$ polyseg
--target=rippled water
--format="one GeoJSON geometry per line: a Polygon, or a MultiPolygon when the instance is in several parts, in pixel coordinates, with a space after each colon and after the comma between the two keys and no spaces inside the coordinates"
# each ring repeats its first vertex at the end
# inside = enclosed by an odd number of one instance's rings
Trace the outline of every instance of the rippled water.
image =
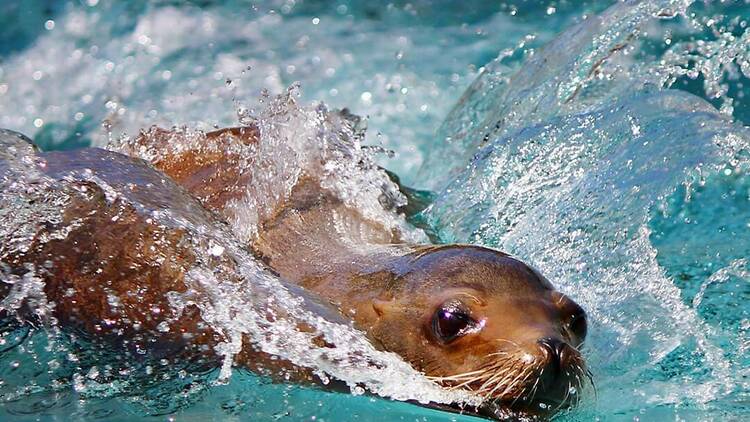
{"type": "MultiPolygon", "coordinates": [[[[750,361],[750,263],[750,184],[747,153],[750,117],[746,96],[750,57],[746,28],[750,10],[743,2],[633,1],[610,4],[536,1],[500,3],[396,2],[389,6],[360,2],[114,2],[90,1],[6,3],[0,7],[0,126],[27,133],[47,150],[99,145],[152,124],[184,124],[200,129],[237,124],[238,115],[268,118],[268,101],[257,103],[263,88],[275,95],[300,80],[304,101],[321,101],[369,117],[366,143],[395,151],[393,157],[381,153],[379,160],[411,185],[434,191],[435,203],[418,217],[443,241],[470,242],[499,247],[539,267],[557,286],[587,308],[592,320],[586,354],[598,391],[562,420],[747,419],[750,361]]],[[[280,419],[468,419],[385,399],[329,393],[269,381],[235,370],[228,384],[215,383],[219,371],[201,373],[171,366],[155,373],[95,350],[59,348],[50,333],[6,320],[0,345],[2,411],[21,420],[57,415],[113,420],[145,415],[191,420],[206,417],[280,419]]],[[[316,108],[298,109],[296,105],[282,111],[302,128],[316,127],[316,108]]],[[[409,398],[388,391],[399,384],[386,378],[385,395],[409,398]]],[[[360,380],[367,374],[338,374],[360,380]]]]}

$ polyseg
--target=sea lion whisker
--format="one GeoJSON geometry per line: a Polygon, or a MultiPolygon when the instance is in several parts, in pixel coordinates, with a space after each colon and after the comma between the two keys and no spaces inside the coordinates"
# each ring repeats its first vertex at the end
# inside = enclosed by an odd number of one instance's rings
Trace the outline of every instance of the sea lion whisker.
{"type": "MultiPolygon", "coordinates": [[[[460,384],[451,387],[451,389],[457,389],[461,388],[468,387],[471,389],[471,385],[482,380],[484,378],[480,377],[476,377],[465,381],[460,384]]],[[[477,391],[479,390],[478,388],[477,391]]]]}
{"type": "Polygon", "coordinates": [[[491,353],[487,355],[487,357],[500,356],[506,356],[510,355],[510,353],[503,351],[499,351],[497,352],[491,353]]]}
{"type": "MultiPolygon", "coordinates": [[[[471,385],[479,382],[485,381],[485,385],[487,379],[488,379],[495,375],[492,371],[494,364],[487,369],[484,369],[480,374],[474,377],[468,379],[461,383],[451,387],[453,389],[459,388],[468,387],[474,391],[471,385]]],[[[484,385],[483,383],[482,386],[478,387],[475,391],[480,391],[484,385]]]]}
{"type": "Polygon", "coordinates": [[[584,369],[583,373],[587,378],[588,379],[594,393],[594,396],[595,400],[598,399],[598,392],[593,378],[593,374],[591,372],[588,368],[582,368],[584,369]]]}
{"type": "Polygon", "coordinates": [[[501,364],[497,362],[492,362],[494,363],[486,364],[482,365],[478,371],[479,375],[475,378],[484,380],[492,376],[497,372],[498,368],[502,368],[501,364]]]}
{"type": "Polygon", "coordinates": [[[518,343],[515,342],[507,339],[498,338],[498,339],[493,340],[496,342],[506,342],[511,344],[516,347],[516,348],[521,349],[521,348],[518,343]]]}
{"type": "Polygon", "coordinates": [[[492,376],[488,378],[480,388],[480,390],[487,392],[484,396],[486,399],[493,391],[489,389],[489,386],[493,386],[501,385],[508,379],[512,377],[515,370],[515,367],[508,367],[501,371],[497,371],[492,374],[492,376]]]}
{"type": "MultiPolygon", "coordinates": [[[[579,373],[575,375],[577,381],[579,386],[579,390],[583,390],[582,389],[582,381],[581,377],[580,372],[579,373]]],[[[578,406],[579,402],[580,404],[582,393],[582,391],[579,391],[577,395],[576,396],[576,401],[575,406],[578,406]]]]}
{"type": "Polygon", "coordinates": [[[505,378],[501,380],[494,384],[494,387],[485,394],[485,398],[492,398],[497,390],[506,383],[502,382],[505,381],[505,378]]]}
{"type": "MultiPolygon", "coordinates": [[[[530,376],[534,374],[535,371],[531,367],[525,372],[527,372],[525,376],[519,381],[518,380],[518,384],[522,384],[526,382],[529,378],[530,376]]],[[[523,390],[526,390],[527,388],[528,387],[524,387],[523,390]]]]}
{"type": "MultiPolygon", "coordinates": [[[[515,377],[514,377],[509,381],[505,387],[499,394],[500,397],[504,397],[510,393],[515,387],[517,381],[520,375],[520,374],[515,377]]],[[[491,394],[494,394],[499,388],[503,386],[503,383],[498,383],[498,385],[492,390],[491,394]]]]}
{"type": "Polygon", "coordinates": [[[499,379],[495,382],[489,385],[493,385],[492,389],[487,388],[483,398],[488,399],[493,398],[496,391],[501,387],[507,384],[507,380],[511,380],[515,377],[515,373],[511,373],[499,379]]]}
{"type": "MultiPolygon", "coordinates": [[[[504,381],[504,378],[514,373],[516,370],[514,366],[511,366],[500,371],[496,371],[479,389],[483,389],[488,386],[491,385],[497,381],[500,380],[504,381]]],[[[501,381],[496,383],[501,384],[501,381]]]]}
{"type": "Polygon", "coordinates": [[[458,389],[465,387],[475,382],[480,377],[474,377],[466,380],[451,380],[451,379],[439,381],[438,383],[445,388],[452,391],[458,389]],[[457,382],[462,381],[460,383],[450,385],[451,381],[457,382]]]}
{"type": "Polygon", "coordinates": [[[542,370],[537,376],[536,380],[531,389],[529,400],[530,404],[533,400],[535,396],[538,391],[539,382],[541,379],[542,375],[544,371],[543,367],[542,370]]]}
{"type": "Polygon", "coordinates": [[[491,376],[492,377],[487,378],[484,382],[479,388],[480,391],[486,391],[488,388],[499,380],[500,380],[505,376],[503,371],[503,373],[496,373],[491,376]]]}
{"type": "Polygon", "coordinates": [[[566,390],[564,398],[560,402],[556,408],[554,409],[553,413],[557,413],[567,401],[570,393],[571,384],[568,380],[568,386],[566,390]]]}
{"type": "MultiPolygon", "coordinates": [[[[524,392],[525,388],[518,393],[516,397],[513,401],[512,401],[510,406],[512,407],[522,396],[524,392]]],[[[517,385],[518,384],[524,383],[529,377],[533,372],[534,371],[528,370],[526,375],[522,380],[518,381],[517,385]]]]}
{"type": "MultiPolygon", "coordinates": [[[[502,392],[500,395],[503,396],[510,393],[516,386],[520,379],[528,369],[525,372],[522,367],[522,371],[518,371],[517,375],[513,378],[511,380],[508,384],[506,388],[502,392]]],[[[528,377],[528,374],[525,376],[528,377]]]]}
{"type": "Polygon", "coordinates": [[[430,380],[436,381],[451,380],[461,379],[466,377],[471,376],[485,372],[484,370],[474,370],[476,371],[471,371],[457,374],[449,376],[441,376],[437,377],[433,376],[427,376],[426,378],[430,380]]]}

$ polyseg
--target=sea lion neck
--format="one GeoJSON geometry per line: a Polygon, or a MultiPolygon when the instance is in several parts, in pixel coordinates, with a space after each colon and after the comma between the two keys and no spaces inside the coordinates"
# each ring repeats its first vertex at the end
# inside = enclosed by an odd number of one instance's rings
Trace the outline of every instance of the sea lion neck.
{"type": "MultiPolygon", "coordinates": [[[[380,223],[369,220],[334,196],[321,189],[314,179],[303,178],[294,188],[288,200],[278,208],[272,217],[262,225],[256,240],[250,246],[260,257],[283,277],[297,282],[306,288],[327,296],[326,292],[332,289],[339,291],[361,290],[362,283],[351,283],[352,278],[361,278],[365,275],[381,272],[392,272],[404,255],[413,251],[414,247],[402,242],[398,234],[388,230],[380,223]]],[[[368,284],[367,289],[374,294],[383,293],[387,286],[377,286],[368,284]]]]}

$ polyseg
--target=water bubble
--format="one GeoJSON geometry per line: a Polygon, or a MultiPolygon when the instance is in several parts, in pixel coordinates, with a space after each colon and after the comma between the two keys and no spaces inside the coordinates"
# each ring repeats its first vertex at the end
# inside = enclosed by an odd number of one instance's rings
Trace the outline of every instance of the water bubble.
{"type": "Polygon", "coordinates": [[[85,379],[81,374],[77,373],[73,375],[73,389],[77,392],[84,392],[86,389],[86,384],[85,379]]]}

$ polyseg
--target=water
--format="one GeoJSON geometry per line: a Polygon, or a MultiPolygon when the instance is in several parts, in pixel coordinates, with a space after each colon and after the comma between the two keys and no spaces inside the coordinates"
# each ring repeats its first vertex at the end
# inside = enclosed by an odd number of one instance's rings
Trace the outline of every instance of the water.
{"type": "MultiPolygon", "coordinates": [[[[318,100],[369,117],[364,143],[395,151],[376,158],[410,185],[434,191],[435,203],[417,217],[445,241],[470,242],[499,247],[537,266],[562,290],[580,302],[592,317],[585,355],[596,379],[597,393],[560,420],[747,419],[749,395],[750,265],[750,183],[747,154],[750,110],[746,103],[750,57],[746,28],[750,7],[743,2],[635,1],[616,4],[540,1],[455,4],[421,1],[384,6],[361,2],[126,2],[87,1],[69,3],[36,1],[0,5],[0,126],[26,133],[48,150],[100,145],[154,123],[203,129],[236,124],[239,118],[274,122],[273,115],[289,118],[299,131],[275,132],[289,139],[296,133],[329,133],[315,109],[257,103],[263,89],[278,95],[298,80],[302,88],[301,104],[318,100]]],[[[47,332],[7,322],[1,344],[2,411],[22,421],[61,415],[112,420],[148,415],[157,420],[209,418],[412,420],[468,419],[381,398],[342,395],[277,383],[235,370],[227,384],[216,383],[219,373],[133,367],[102,352],[53,348],[47,332]]],[[[385,380],[385,396],[426,393],[429,389],[398,390],[397,378],[385,380]]],[[[339,376],[361,381],[372,375],[362,369],[339,376]]],[[[354,184],[333,186],[344,196],[354,184]]],[[[337,156],[330,163],[346,166],[346,157],[337,156]]],[[[357,207],[373,205],[368,196],[357,207]]],[[[388,363],[398,375],[398,361],[388,363]]],[[[387,212],[376,218],[397,218],[387,212]]]]}

